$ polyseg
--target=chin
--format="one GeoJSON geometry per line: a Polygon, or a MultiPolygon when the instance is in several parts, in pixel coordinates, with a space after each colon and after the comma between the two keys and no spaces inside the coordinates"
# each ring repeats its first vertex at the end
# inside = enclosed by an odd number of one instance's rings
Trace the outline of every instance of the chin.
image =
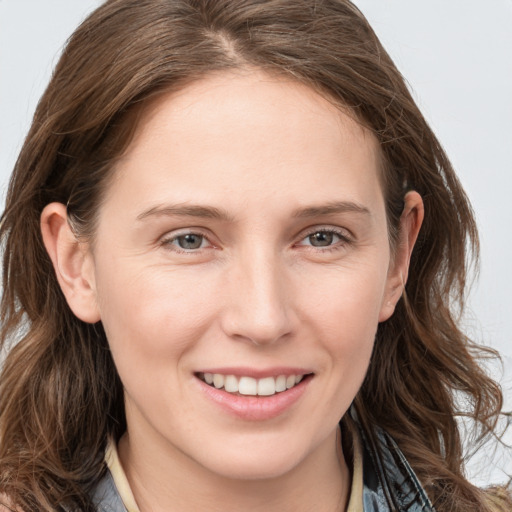
{"type": "Polygon", "coordinates": [[[195,449],[187,454],[209,472],[230,480],[265,480],[278,478],[285,475],[294,470],[307,455],[309,443],[293,439],[288,435],[284,440],[282,436],[262,435],[260,436],[240,436],[243,438],[229,440],[220,436],[216,438],[216,444],[202,443],[200,453],[195,449]]]}
{"type": "Polygon", "coordinates": [[[224,458],[221,464],[217,463],[206,468],[212,472],[224,478],[232,480],[259,481],[277,479],[289,473],[297,466],[298,462],[296,456],[282,457],[269,456],[261,457],[261,454],[256,455],[246,454],[242,457],[238,457],[230,459],[224,458]]]}

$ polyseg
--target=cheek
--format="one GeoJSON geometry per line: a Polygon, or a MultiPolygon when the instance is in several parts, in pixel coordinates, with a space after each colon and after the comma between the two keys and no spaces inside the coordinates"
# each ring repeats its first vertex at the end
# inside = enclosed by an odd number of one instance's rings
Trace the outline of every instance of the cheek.
{"type": "Polygon", "coordinates": [[[344,401],[344,408],[351,402],[363,381],[371,356],[378,325],[380,311],[386,284],[386,273],[384,265],[369,265],[357,272],[352,272],[347,269],[339,270],[324,281],[324,286],[309,284],[301,309],[304,315],[302,324],[310,326],[310,336],[321,344],[326,355],[325,366],[330,370],[333,397],[344,401]],[[335,392],[336,387],[342,390],[341,395],[335,392]]]}
{"type": "Polygon", "coordinates": [[[164,410],[180,411],[182,415],[194,405],[186,399],[188,383],[190,379],[190,356],[209,328],[214,304],[204,289],[196,291],[196,283],[188,276],[181,276],[177,273],[139,269],[135,271],[118,268],[119,272],[110,272],[107,284],[100,294],[102,320],[116,368],[124,387],[127,413],[133,415],[133,411],[145,411],[151,417],[151,411],[161,411],[163,417],[170,421],[164,410]]]}
{"type": "Polygon", "coordinates": [[[387,270],[385,266],[378,262],[374,264],[359,264],[357,269],[347,267],[335,269],[319,279],[313,276],[303,288],[303,298],[304,304],[301,308],[316,323],[325,331],[329,340],[340,336],[345,339],[361,340],[374,335],[376,331],[380,312],[385,297],[387,270]]]}
{"type": "Polygon", "coordinates": [[[172,272],[167,269],[139,268],[135,265],[122,265],[118,263],[115,268],[100,269],[98,273],[99,280],[98,297],[102,322],[114,357],[121,373],[122,369],[139,366],[142,361],[155,368],[171,361],[180,359],[207,330],[211,318],[214,314],[215,302],[205,287],[200,287],[200,276],[193,276],[183,272],[172,272]]]}

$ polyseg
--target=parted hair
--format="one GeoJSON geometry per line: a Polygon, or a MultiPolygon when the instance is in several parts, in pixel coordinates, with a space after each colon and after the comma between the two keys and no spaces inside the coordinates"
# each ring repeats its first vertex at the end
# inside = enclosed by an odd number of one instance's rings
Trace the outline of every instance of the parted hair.
{"type": "Polygon", "coordinates": [[[474,420],[476,440],[495,433],[503,399],[498,385],[481,369],[478,358],[494,354],[472,342],[458,327],[463,308],[467,273],[478,256],[478,236],[470,204],[443,149],[417,107],[401,75],[360,11],[347,0],[109,0],[92,13],[71,36],[39,103],[11,179],[0,227],[3,256],[3,293],[1,305],[1,339],[6,355],[0,380],[0,492],[22,511],[94,511],[88,494],[105,471],[104,452],[108,435],[118,439],[126,429],[122,389],[101,323],[90,325],[74,317],[61,291],[40,234],[40,215],[46,204],[56,201],[65,204],[76,236],[93,238],[98,207],[115,163],[127,147],[146,105],[160,94],[179,89],[213,72],[239,68],[252,68],[293,79],[310,87],[351,114],[378,138],[381,154],[381,173],[391,245],[396,243],[405,192],[414,189],[422,195],[426,214],[412,258],[407,286],[392,318],[380,324],[367,376],[353,404],[366,431],[379,426],[392,436],[406,456],[439,512],[511,511],[512,503],[504,488],[478,489],[464,478],[464,453],[457,418],[462,415],[474,420]]]}

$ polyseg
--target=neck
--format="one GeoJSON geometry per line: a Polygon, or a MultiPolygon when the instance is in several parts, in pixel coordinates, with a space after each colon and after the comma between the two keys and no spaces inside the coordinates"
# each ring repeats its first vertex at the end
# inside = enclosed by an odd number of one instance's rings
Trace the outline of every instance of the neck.
{"type": "Polygon", "coordinates": [[[350,474],[341,450],[340,433],[338,428],[312,452],[295,467],[286,473],[273,478],[257,479],[239,479],[226,477],[210,471],[179,451],[155,449],[148,443],[140,444],[136,435],[125,434],[119,444],[119,455],[133,493],[141,512],[172,512],[186,510],[208,510],[212,512],[247,510],[258,512],[308,512],[312,510],[319,512],[340,512],[346,510],[350,487],[350,474]]]}

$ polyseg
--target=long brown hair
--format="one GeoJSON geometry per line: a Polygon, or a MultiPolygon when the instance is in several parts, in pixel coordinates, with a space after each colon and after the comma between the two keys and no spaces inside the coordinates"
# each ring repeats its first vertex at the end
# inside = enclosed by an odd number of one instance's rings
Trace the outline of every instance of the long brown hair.
{"type": "Polygon", "coordinates": [[[458,328],[458,312],[462,309],[469,255],[478,253],[477,232],[470,205],[443,150],[415,104],[401,76],[361,13],[347,0],[109,0],[89,16],[71,37],[36,111],[31,128],[15,167],[0,228],[4,253],[1,342],[9,348],[0,382],[0,490],[23,510],[95,510],[87,494],[104,472],[103,456],[107,437],[119,438],[125,428],[122,385],[116,372],[101,323],[90,326],[73,316],[61,292],[41,239],[39,220],[43,207],[54,200],[66,204],[72,224],[80,236],[94,236],[94,220],[113,164],[130,142],[139,115],[152,96],[179,88],[214,71],[248,66],[291,77],[350,110],[379,139],[382,157],[382,174],[391,242],[395,242],[405,191],[415,188],[424,198],[426,216],[413,256],[405,294],[391,319],[380,325],[368,374],[354,404],[365,427],[381,426],[395,439],[415,470],[439,512],[457,511],[510,510],[509,498],[498,490],[479,491],[464,478],[463,450],[456,416],[467,415],[474,419],[481,437],[494,432],[502,404],[501,390],[480,368],[475,358],[485,350],[472,343],[458,328]],[[461,396],[466,406],[460,411],[461,396]]]}

